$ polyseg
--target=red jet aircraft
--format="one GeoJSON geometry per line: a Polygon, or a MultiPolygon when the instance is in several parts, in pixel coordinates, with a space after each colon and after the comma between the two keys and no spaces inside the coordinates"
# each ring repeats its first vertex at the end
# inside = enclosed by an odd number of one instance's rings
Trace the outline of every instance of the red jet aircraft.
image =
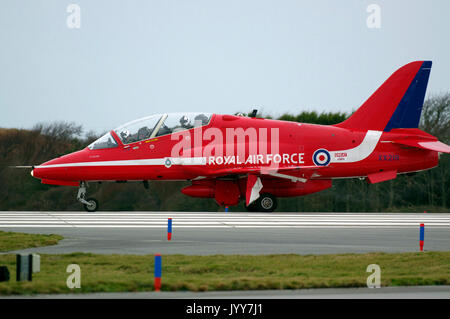
{"type": "Polygon", "coordinates": [[[301,196],[321,191],[331,187],[333,178],[364,178],[371,184],[394,179],[399,174],[426,170],[437,166],[439,152],[450,153],[450,147],[440,142],[434,137],[418,129],[419,122],[432,61],[416,61],[401,67],[386,80],[351,117],[339,124],[326,126],[241,116],[211,114],[207,113],[163,114],[154,115],[125,124],[111,131],[84,149],[49,161],[33,168],[31,175],[42,180],[44,184],[75,186],[79,187],[77,199],[82,203],[87,211],[96,211],[99,206],[97,200],[86,197],[87,183],[105,181],[142,181],[147,189],[149,180],[187,180],[192,184],[181,190],[184,194],[195,197],[214,198],[219,205],[236,205],[242,198],[248,211],[272,212],[277,206],[277,197],[301,196]]]}

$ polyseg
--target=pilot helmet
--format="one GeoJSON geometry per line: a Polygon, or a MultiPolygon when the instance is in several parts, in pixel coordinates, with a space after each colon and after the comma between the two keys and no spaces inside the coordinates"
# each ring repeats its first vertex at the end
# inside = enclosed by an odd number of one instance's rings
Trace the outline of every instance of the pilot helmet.
{"type": "Polygon", "coordinates": [[[129,130],[123,130],[120,134],[122,138],[126,138],[125,139],[129,137],[130,135],[130,134],[129,130]]]}
{"type": "Polygon", "coordinates": [[[189,119],[186,115],[183,115],[180,119],[180,124],[183,126],[185,126],[187,123],[188,125],[189,119]]]}

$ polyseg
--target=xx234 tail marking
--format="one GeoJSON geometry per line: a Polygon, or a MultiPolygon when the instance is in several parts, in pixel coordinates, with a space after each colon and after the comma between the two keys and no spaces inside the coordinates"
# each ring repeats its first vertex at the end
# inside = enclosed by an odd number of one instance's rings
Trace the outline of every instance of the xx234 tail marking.
{"type": "Polygon", "coordinates": [[[397,154],[381,154],[377,157],[379,157],[379,161],[398,161],[399,159],[399,155],[397,154]]]}

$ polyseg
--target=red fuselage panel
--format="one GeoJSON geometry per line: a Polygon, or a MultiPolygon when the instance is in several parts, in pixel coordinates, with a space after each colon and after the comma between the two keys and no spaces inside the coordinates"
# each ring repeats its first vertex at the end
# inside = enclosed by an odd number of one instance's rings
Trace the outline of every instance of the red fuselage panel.
{"type": "Polygon", "coordinates": [[[273,120],[231,116],[213,115],[211,122],[206,126],[125,145],[118,140],[118,146],[114,148],[94,150],[88,148],[47,162],[34,168],[33,176],[40,179],[64,181],[93,181],[142,180],[186,180],[214,176],[214,172],[232,170],[238,168],[252,168],[257,170],[266,168],[283,169],[292,169],[292,174],[306,167],[316,167],[310,179],[323,179],[364,176],[382,171],[395,170],[400,173],[417,171],[432,168],[438,164],[438,152],[392,143],[393,135],[398,139],[399,133],[392,133],[376,131],[354,131],[334,126],[325,126],[273,120]]]}

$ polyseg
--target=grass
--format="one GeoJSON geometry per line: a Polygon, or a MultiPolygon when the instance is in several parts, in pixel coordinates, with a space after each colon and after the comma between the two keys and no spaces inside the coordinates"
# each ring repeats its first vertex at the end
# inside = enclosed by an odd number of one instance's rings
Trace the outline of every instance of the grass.
{"type": "MultiPolygon", "coordinates": [[[[371,274],[366,272],[368,264],[378,264],[381,268],[381,286],[429,285],[450,285],[450,252],[423,252],[391,254],[383,253],[320,255],[261,255],[257,256],[241,255],[192,256],[180,255],[171,255],[163,256],[162,283],[162,291],[178,291],[188,290],[193,291],[320,288],[327,287],[365,287],[367,278],[371,274]]],[[[100,255],[84,253],[74,253],[58,255],[41,255],[41,272],[33,275],[33,282],[15,282],[15,255],[11,254],[0,255],[0,265],[8,266],[12,280],[0,283],[0,294],[65,293],[142,291],[153,291],[153,267],[154,257],[150,255],[100,255]],[[66,287],[66,280],[70,274],[65,271],[69,264],[78,264],[81,269],[81,288],[72,290],[66,287]]]]}
{"type": "Polygon", "coordinates": [[[63,239],[63,237],[59,235],[32,234],[9,232],[0,231],[0,252],[4,252],[8,251],[24,249],[28,248],[45,246],[54,245],[58,244],[59,241],[63,239]]]}

